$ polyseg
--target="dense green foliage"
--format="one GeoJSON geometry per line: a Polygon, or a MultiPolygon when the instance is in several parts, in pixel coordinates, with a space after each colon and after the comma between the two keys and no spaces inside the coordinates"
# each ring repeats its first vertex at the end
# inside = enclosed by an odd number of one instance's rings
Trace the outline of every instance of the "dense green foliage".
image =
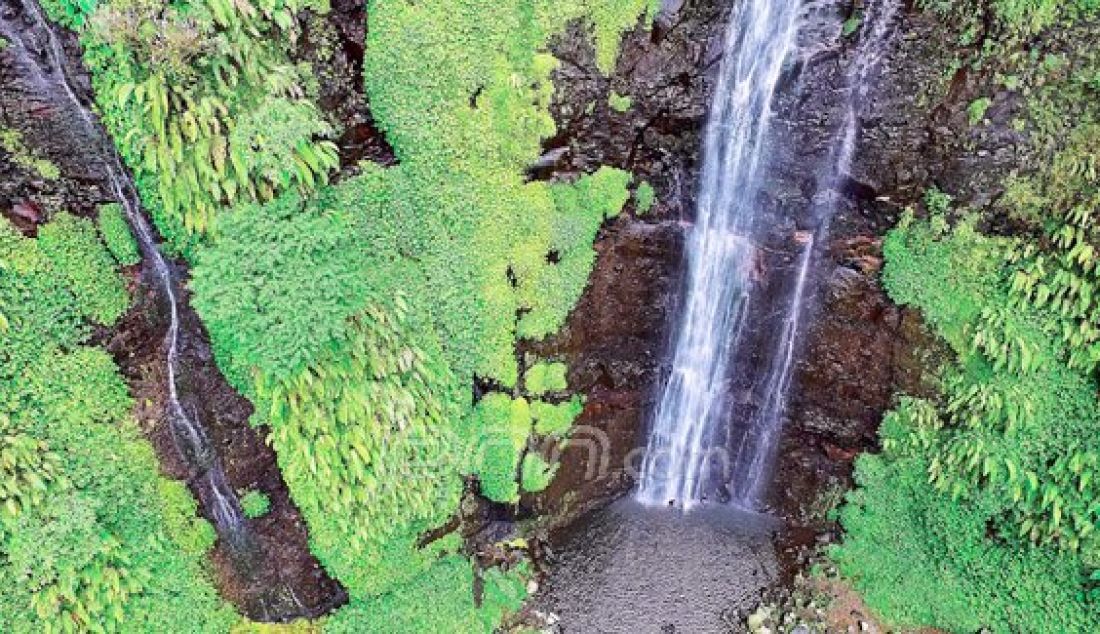
{"type": "Polygon", "coordinates": [[[190,249],[205,235],[215,231],[218,212],[238,201],[271,200],[278,192],[293,188],[307,191],[324,182],[339,160],[334,143],[323,139],[332,133],[307,95],[308,75],[289,61],[286,48],[298,36],[296,13],[304,9],[328,10],[324,1],[262,0],[251,2],[212,0],[165,4],[148,0],[80,1],[56,0],[44,3],[52,18],[79,29],[102,116],[129,167],[134,171],[143,202],[150,209],[163,235],[177,248],[190,249]]]}
{"type": "MultiPolygon", "coordinates": [[[[1100,147],[1100,62],[1089,45],[1096,35],[1096,1],[996,0],[983,3],[923,3],[954,19],[963,44],[980,44],[965,63],[989,73],[999,85],[1027,96],[1027,107],[1011,125],[1030,139],[1019,155],[1025,174],[1011,177],[999,202],[982,213],[957,207],[948,194],[933,189],[926,196],[923,219],[908,215],[885,241],[884,283],[893,300],[919,308],[930,329],[946,343],[951,357],[938,374],[939,396],[931,400],[904,398],[882,425],[882,455],[861,458],[856,471],[859,487],[841,513],[848,537],[832,554],[874,609],[891,624],[936,627],[958,632],[1100,631],[1098,526],[1100,522],[1100,404],[1096,380],[1100,361],[1100,284],[1096,274],[1100,244],[1094,216],[1100,209],[1100,177],[1096,147],[1100,147]],[[1002,237],[1007,226],[1014,237],[1002,237]]],[[[980,97],[967,110],[972,124],[991,125],[987,115],[995,99],[980,97]]]]}
{"type": "Polygon", "coordinates": [[[405,634],[415,632],[491,632],[505,614],[517,611],[526,595],[525,583],[526,571],[521,569],[517,574],[506,574],[497,569],[486,570],[483,578],[484,588],[480,606],[475,604],[473,592],[474,571],[464,557],[448,556],[438,560],[428,571],[400,589],[384,594],[369,604],[353,604],[325,620],[325,631],[336,634],[376,633],[381,634],[405,634]]]}
{"type": "Polygon", "coordinates": [[[100,235],[105,245],[120,265],[129,266],[139,263],[142,258],[136,241],[132,233],[121,206],[115,202],[100,207],[97,219],[100,235]]]}
{"type": "Polygon", "coordinates": [[[204,568],[203,556],[215,540],[212,528],[197,517],[195,503],[183,484],[161,478],[152,449],[141,437],[130,414],[131,403],[126,386],[109,356],[101,349],[82,345],[91,323],[111,324],[129,304],[113,261],[90,222],[60,213],[32,240],[18,234],[5,222],[0,228],[0,396],[0,631],[13,632],[125,631],[130,632],[161,632],[165,623],[189,623],[194,631],[224,632],[237,616],[218,598],[204,568]]]}
{"type": "MultiPolygon", "coordinates": [[[[267,425],[290,491],[309,526],[312,551],[351,594],[351,604],[326,623],[334,631],[487,631],[525,595],[522,571],[486,570],[486,596],[479,606],[471,600],[472,565],[458,554],[462,541],[453,533],[424,545],[422,536],[446,524],[458,510],[466,475],[476,476],[479,494],[498,502],[515,502],[521,491],[545,488],[555,467],[526,456],[537,435],[565,436],[580,407],[579,398],[557,405],[520,397],[517,337],[540,338],[559,330],[584,288],[596,255],[591,245],[602,222],[619,213],[629,196],[630,174],[606,168],[568,183],[526,182],[525,168],[539,156],[541,140],[555,131],[548,113],[554,59],[544,52],[549,37],[577,17],[591,20],[600,50],[617,47],[620,32],[637,23],[647,4],[640,0],[543,5],[524,2],[403,2],[379,0],[370,4],[365,79],[374,114],[401,162],[394,168],[361,167],[361,174],[307,196],[291,189],[266,203],[242,203],[218,217],[218,232],[194,250],[193,302],[208,326],[217,357],[229,380],[256,404],[255,423],[267,425]],[[421,589],[428,582],[446,610],[424,604],[421,589]],[[477,383],[491,387],[476,403],[471,393],[477,383]],[[490,600],[490,588],[509,588],[505,598],[490,600]]],[[[525,377],[528,396],[566,390],[564,365],[538,364],[525,377]]]]}
{"type": "Polygon", "coordinates": [[[101,242],[94,226],[90,221],[61,212],[38,232],[37,249],[49,261],[55,274],[60,276],[78,304],[78,312],[99,323],[111,323],[129,307],[130,299],[123,281],[113,270],[114,260],[101,242]]]}
{"type": "Polygon", "coordinates": [[[1058,342],[1044,333],[1046,315],[1040,311],[1009,308],[1014,241],[982,236],[969,219],[952,227],[939,215],[921,223],[908,220],[890,234],[886,247],[885,283],[898,302],[919,306],[927,321],[951,346],[959,361],[944,371],[942,402],[905,399],[882,426],[884,455],[862,459],[857,472],[861,488],[842,513],[848,539],[834,555],[872,605],[893,623],[905,625],[934,625],[961,632],[985,626],[997,631],[1043,631],[1042,623],[1064,623],[1057,631],[1091,631],[1100,626],[1100,611],[1085,601],[1086,575],[1076,550],[1086,540],[1085,558],[1092,558],[1097,492],[1092,488],[1090,463],[1100,435],[1100,410],[1094,382],[1067,367],[1058,342]],[[1061,548],[1034,545],[1056,541],[1061,548]],[[925,568],[914,574],[916,562],[925,568]]]}
{"type": "MultiPolygon", "coordinates": [[[[447,524],[457,512],[467,476],[475,476],[479,493],[502,503],[546,485],[555,469],[527,453],[540,434],[564,440],[582,404],[577,398],[556,405],[520,396],[517,337],[540,338],[559,330],[586,284],[596,254],[591,245],[602,222],[619,213],[629,196],[630,174],[606,168],[568,183],[526,182],[525,171],[555,128],[548,112],[556,60],[546,52],[550,38],[575,19],[591,27],[601,70],[611,70],[622,34],[656,8],[651,0],[571,0],[561,3],[473,0],[371,1],[364,80],[374,115],[401,163],[387,170],[368,166],[336,185],[325,184],[337,158],[329,129],[311,99],[316,87],[289,59],[301,10],[325,11],[324,2],[199,0],[164,5],[143,0],[60,0],[47,4],[52,17],[80,29],[101,112],[163,236],[193,262],[193,302],[208,328],[218,363],[232,384],[256,404],[255,425],[265,425],[291,493],[309,527],[311,549],[349,592],[352,603],[325,623],[333,631],[489,631],[526,594],[523,569],[475,571],[454,532],[424,545],[424,535],[447,524]],[[473,575],[484,575],[484,597],[473,601],[473,575]],[[474,385],[488,386],[489,392],[474,402],[474,385]]],[[[527,387],[531,396],[565,390],[563,366],[537,367],[527,387]]]]}
{"type": "MultiPolygon", "coordinates": [[[[927,484],[925,476],[928,466],[919,455],[864,456],[858,461],[858,489],[841,514],[848,534],[838,556],[843,573],[852,577],[867,602],[894,625],[915,627],[932,623],[951,632],[977,632],[985,628],[995,632],[1096,632],[1100,626],[1100,616],[1085,598],[1081,563],[1078,557],[1044,549],[1021,547],[1010,537],[990,540],[987,523],[1005,510],[994,496],[979,495],[960,502],[942,494],[927,484]]],[[[905,404],[896,416],[904,416],[910,406],[905,404]]]]}
{"type": "Polygon", "coordinates": [[[543,490],[548,486],[560,465],[548,463],[542,456],[536,453],[529,453],[524,458],[521,469],[521,487],[526,492],[538,492],[543,490]]]}

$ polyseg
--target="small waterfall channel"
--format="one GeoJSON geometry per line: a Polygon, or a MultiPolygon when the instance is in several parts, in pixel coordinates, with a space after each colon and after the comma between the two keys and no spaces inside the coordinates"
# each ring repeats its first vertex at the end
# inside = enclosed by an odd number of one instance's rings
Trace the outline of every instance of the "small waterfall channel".
{"type": "Polygon", "coordinates": [[[76,94],[67,69],[67,58],[61,43],[39,5],[33,0],[1,0],[0,5],[0,32],[28,70],[35,88],[49,97],[51,106],[64,110],[79,128],[80,136],[93,145],[91,153],[99,160],[112,196],[122,207],[143,254],[143,276],[156,290],[169,318],[163,344],[164,365],[167,373],[167,399],[165,416],[174,446],[190,474],[189,481],[212,522],[238,573],[249,587],[247,592],[258,606],[258,617],[267,620],[282,620],[310,614],[291,587],[280,578],[276,580],[262,578],[271,573],[262,569],[272,566],[246,524],[238,496],[230,485],[218,454],[212,445],[195,406],[185,407],[180,398],[181,380],[186,370],[180,361],[181,338],[189,335],[183,325],[180,280],[159,249],[153,229],[143,214],[136,190],[106,132],[76,94]]]}
{"type": "Polygon", "coordinates": [[[763,301],[758,290],[765,274],[762,249],[771,228],[761,206],[762,168],[766,164],[773,104],[787,64],[797,48],[797,36],[808,5],[787,0],[742,0],[734,10],[727,28],[724,53],[707,126],[703,170],[696,220],[687,242],[687,281],[682,313],[674,342],[671,372],[662,392],[651,429],[636,496],[644,504],[691,508],[709,497],[727,498],[742,508],[756,508],[762,499],[776,454],[798,354],[801,327],[812,295],[812,271],[827,241],[830,223],[838,205],[835,190],[850,170],[859,135],[861,107],[868,96],[887,48],[901,0],[869,1],[859,32],[858,48],[846,77],[848,95],[842,120],[820,173],[808,218],[793,237],[799,252],[783,286],[782,310],[776,312],[764,363],[749,364],[745,343],[751,315],[763,301]],[[731,420],[728,394],[733,374],[752,377],[759,405],[745,419],[731,420]]]}

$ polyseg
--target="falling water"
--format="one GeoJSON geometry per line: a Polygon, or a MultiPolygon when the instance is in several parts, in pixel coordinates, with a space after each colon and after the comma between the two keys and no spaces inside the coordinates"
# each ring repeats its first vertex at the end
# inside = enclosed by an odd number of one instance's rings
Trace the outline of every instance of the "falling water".
{"type": "Polygon", "coordinates": [[[777,448],[792,379],[801,323],[806,309],[807,281],[820,246],[826,242],[832,218],[836,211],[836,191],[851,169],[860,130],[859,118],[862,107],[874,84],[874,79],[887,51],[893,24],[899,8],[900,0],[879,0],[869,4],[859,33],[860,42],[846,80],[849,95],[845,105],[844,119],[830,147],[829,157],[819,177],[811,213],[812,231],[805,233],[796,271],[796,279],[766,379],[765,402],[753,418],[749,432],[745,434],[734,461],[733,498],[742,505],[751,506],[758,502],[777,448]]]}
{"type": "MultiPolygon", "coordinates": [[[[209,507],[216,527],[223,536],[235,542],[241,539],[244,527],[240,505],[236,495],[228,485],[220,462],[195,414],[186,412],[179,399],[178,386],[180,331],[180,308],[176,279],[156,244],[151,227],[141,212],[137,197],[117,154],[107,143],[95,120],[76,95],[65,70],[65,52],[36,2],[24,2],[24,11],[46,35],[46,49],[50,73],[35,64],[28,65],[37,73],[38,84],[45,88],[58,88],[78,115],[87,140],[105,140],[94,148],[103,165],[114,197],[122,206],[139,244],[146,264],[150,268],[159,290],[163,295],[169,311],[169,325],[165,337],[168,398],[166,415],[176,447],[186,462],[198,471],[207,485],[202,491],[211,497],[209,507]]],[[[25,47],[20,33],[4,20],[0,25],[6,38],[17,47],[25,47]]]]}
{"type": "Polygon", "coordinates": [[[706,133],[702,182],[696,221],[688,241],[688,288],[670,375],[659,404],[642,468],[638,499],[648,504],[664,504],[674,500],[687,508],[701,498],[706,478],[708,452],[714,432],[725,423],[724,394],[730,351],[743,331],[757,259],[752,237],[756,218],[761,166],[772,109],[772,102],[785,62],[796,43],[800,3],[788,0],[745,0],[737,4],[727,29],[723,58],[706,133]]]}
{"type": "MultiPolygon", "coordinates": [[[[748,419],[732,461],[728,461],[723,431],[728,425],[727,386],[732,364],[747,362],[738,355],[758,277],[758,246],[762,241],[759,204],[761,165],[773,100],[785,61],[793,51],[799,26],[800,3],[783,0],[746,0],[738,5],[728,28],[725,52],[708,125],[698,217],[688,243],[688,288],[670,376],[661,397],[642,468],[638,497],[645,504],[676,504],[689,509],[705,497],[709,479],[729,479],[730,498],[743,507],[756,506],[778,445],[798,350],[799,333],[808,298],[810,274],[821,245],[825,243],[835,206],[835,196],[815,196],[810,221],[811,230],[796,233],[799,250],[782,317],[762,376],[761,404],[748,419]]],[[[819,195],[833,191],[850,169],[859,133],[859,114],[885,53],[900,0],[881,0],[870,4],[859,35],[860,45],[846,79],[849,90],[844,115],[817,185],[819,195]]],[[[752,373],[757,369],[746,367],[738,371],[752,373]]]]}
{"type": "MultiPolygon", "coordinates": [[[[65,52],[37,3],[32,0],[14,0],[13,4],[21,4],[23,11],[14,13],[2,6],[4,15],[0,16],[0,32],[34,75],[33,79],[38,89],[67,101],[87,142],[91,143],[93,152],[102,163],[112,195],[122,206],[142,252],[146,274],[151,277],[168,310],[169,321],[164,341],[165,366],[167,370],[167,405],[166,417],[175,447],[192,474],[191,479],[220,537],[226,541],[241,566],[254,569],[258,546],[246,526],[238,496],[229,484],[218,454],[212,446],[196,410],[186,411],[180,399],[181,306],[179,282],[158,247],[151,226],[144,216],[134,187],[106,133],[76,95],[66,69],[65,52]],[[46,69],[34,62],[37,41],[15,22],[19,13],[45,36],[46,69]]],[[[260,603],[263,616],[277,618],[307,613],[291,587],[280,580],[278,588],[264,588],[260,603]]]]}

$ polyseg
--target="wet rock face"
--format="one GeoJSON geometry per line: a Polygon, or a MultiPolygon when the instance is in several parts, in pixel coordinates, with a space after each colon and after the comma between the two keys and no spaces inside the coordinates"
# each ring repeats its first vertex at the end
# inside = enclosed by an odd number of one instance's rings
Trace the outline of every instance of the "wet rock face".
{"type": "Polygon", "coordinates": [[[682,235],[678,227],[671,223],[648,224],[623,216],[606,228],[596,246],[599,263],[581,300],[564,330],[552,339],[532,346],[527,352],[543,357],[569,360],[569,389],[584,394],[587,400],[562,457],[563,464],[547,491],[524,501],[527,508],[556,522],[614,497],[632,487],[631,466],[641,456],[634,450],[645,440],[641,436],[644,418],[655,406],[657,376],[664,356],[666,325],[673,315],[678,281],[675,275],[681,259],[682,235]]]}
{"type": "Polygon", "coordinates": [[[602,230],[595,247],[599,255],[589,285],[562,332],[545,341],[527,345],[523,351],[568,362],[570,389],[585,395],[586,401],[571,442],[564,451],[558,475],[543,494],[524,497],[524,509],[541,515],[549,525],[558,525],[631,489],[649,416],[655,407],[662,368],[668,352],[669,325],[675,320],[683,258],[684,220],[692,215],[703,125],[716,61],[711,42],[722,34],[727,4],[724,0],[665,3],[680,6],[678,11],[666,10],[658,35],[640,27],[626,36],[616,71],[609,79],[597,70],[590,35],[577,23],[553,43],[553,52],[562,62],[554,77],[556,89],[551,109],[560,132],[544,143],[544,159],[531,170],[533,178],[571,178],[607,165],[623,168],[650,182],[660,195],[652,210],[641,218],[629,210],[602,230]],[[620,112],[608,103],[611,93],[631,98],[631,107],[620,112]]]}
{"type": "Polygon", "coordinates": [[[546,151],[562,153],[545,175],[560,178],[593,171],[606,164],[628,170],[651,183],[661,195],[653,217],[664,219],[690,218],[694,208],[695,182],[702,149],[702,130],[721,47],[720,42],[730,3],[725,0],[667,0],[655,32],[640,26],[625,36],[616,70],[608,79],[597,69],[591,38],[584,25],[575,22],[552,44],[552,52],[562,62],[554,75],[556,89],[551,111],[557,123],[558,134],[544,143],[546,151]],[[630,107],[621,112],[611,105],[611,95],[630,98],[630,107]]]}
{"type": "MultiPolygon", "coordinates": [[[[876,429],[899,391],[924,394],[925,358],[934,347],[917,314],[892,304],[880,286],[881,240],[906,207],[915,203],[935,183],[980,206],[997,196],[1003,175],[1019,161],[1008,125],[975,132],[966,120],[965,105],[979,93],[979,78],[944,74],[958,54],[944,25],[913,8],[903,8],[875,90],[862,106],[857,154],[850,173],[823,193],[818,186],[847,101],[845,82],[858,38],[842,35],[842,25],[861,4],[845,0],[815,2],[803,28],[799,55],[788,66],[775,108],[771,153],[760,202],[775,220],[765,248],[765,266],[774,273],[794,263],[799,232],[807,230],[806,210],[826,195],[837,206],[827,244],[810,280],[813,292],[803,324],[800,351],[770,505],[793,520],[826,489],[849,483],[854,456],[877,446],[876,429]]],[[[616,72],[607,79],[596,70],[590,40],[580,25],[574,25],[553,47],[562,64],[555,77],[557,92],[552,110],[560,132],[546,143],[544,161],[531,172],[534,178],[569,178],[607,164],[630,170],[655,185],[659,201],[649,216],[622,216],[602,233],[596,246],[600,254],[591,283],[564,332],[533,349],[571,363],[570,387],[588,396],[579,426],[610,441],[610,467],[593,479],[589,447],[567,449],[559,475],[545,493],[524,501],[533,510],[557,515],[557,523],[628,490],[633,483],[623,458],[638,455],[659,390],[681,283],[684,228],[692,217],[701,158],[702,132],[729,3],[723,0],[666,1],[654,34],[639,29],[626,38],[616,72]],[[631,97],[631,107],[620,113],[607,102],[611,93],[631,97]]],[[[1008,122],[1016,105],[1008,94],[989,113],[1008,122]]]]}
{"type": "Polygon", "coordinates": [[[388,167],[397,162],[393,149],[375,125],[364,90],[363,67],[367,19],[365,2],[361,0],[334,0],[329,11],[323,15],[307,12],[303,15],[303,36],[292,53],[294,60],[310,64],[319,83],[318,104],[335,130],[344,174],[356,173],[358,162],[366,160],[388,167]]]}
{"type": "MultiPolygon", "coordinates": [[[[47,221],[51,213],[66,210],[78,215],[92,215],[98,204],[109,199],[100,187],[101,178],[92,146],[86,139],[74,139],[74,131],[81,126],[68,118],[69,114],[56,106],[49,94],[44,93],[36,75],[37,67],[21,62],[15,54],[14,44],[0,43],[0,213],[26,233],[33,234],[38,224],[47,221]]],[[[46,64],[46,42],[17,11],[13,4],[0,3],[0,9],[14,29],[18,29],[30,46],[30,53],[46,64]]],[[[64,39],[67,50],[79,50],[74,37],[64,39]]]]}

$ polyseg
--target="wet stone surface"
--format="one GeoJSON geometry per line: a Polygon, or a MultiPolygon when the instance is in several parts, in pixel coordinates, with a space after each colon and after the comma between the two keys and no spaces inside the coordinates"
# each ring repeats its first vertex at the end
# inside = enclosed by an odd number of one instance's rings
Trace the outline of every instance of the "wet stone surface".
{"type": "Polygon", "coordinates": [[[646,507],[626,498],[583,519],[558,536],[549,555],[550,571],[532,602],[532,615],[551,625],[550,631],[587,634],[710,633],[739,631],[743,612],[755,605],[764,589],[778,579],[780,566],[773,547],[773,535],[780,525],[772,518],[720,505],[701,508],[686,514],[670,509],[646,507]]]}

